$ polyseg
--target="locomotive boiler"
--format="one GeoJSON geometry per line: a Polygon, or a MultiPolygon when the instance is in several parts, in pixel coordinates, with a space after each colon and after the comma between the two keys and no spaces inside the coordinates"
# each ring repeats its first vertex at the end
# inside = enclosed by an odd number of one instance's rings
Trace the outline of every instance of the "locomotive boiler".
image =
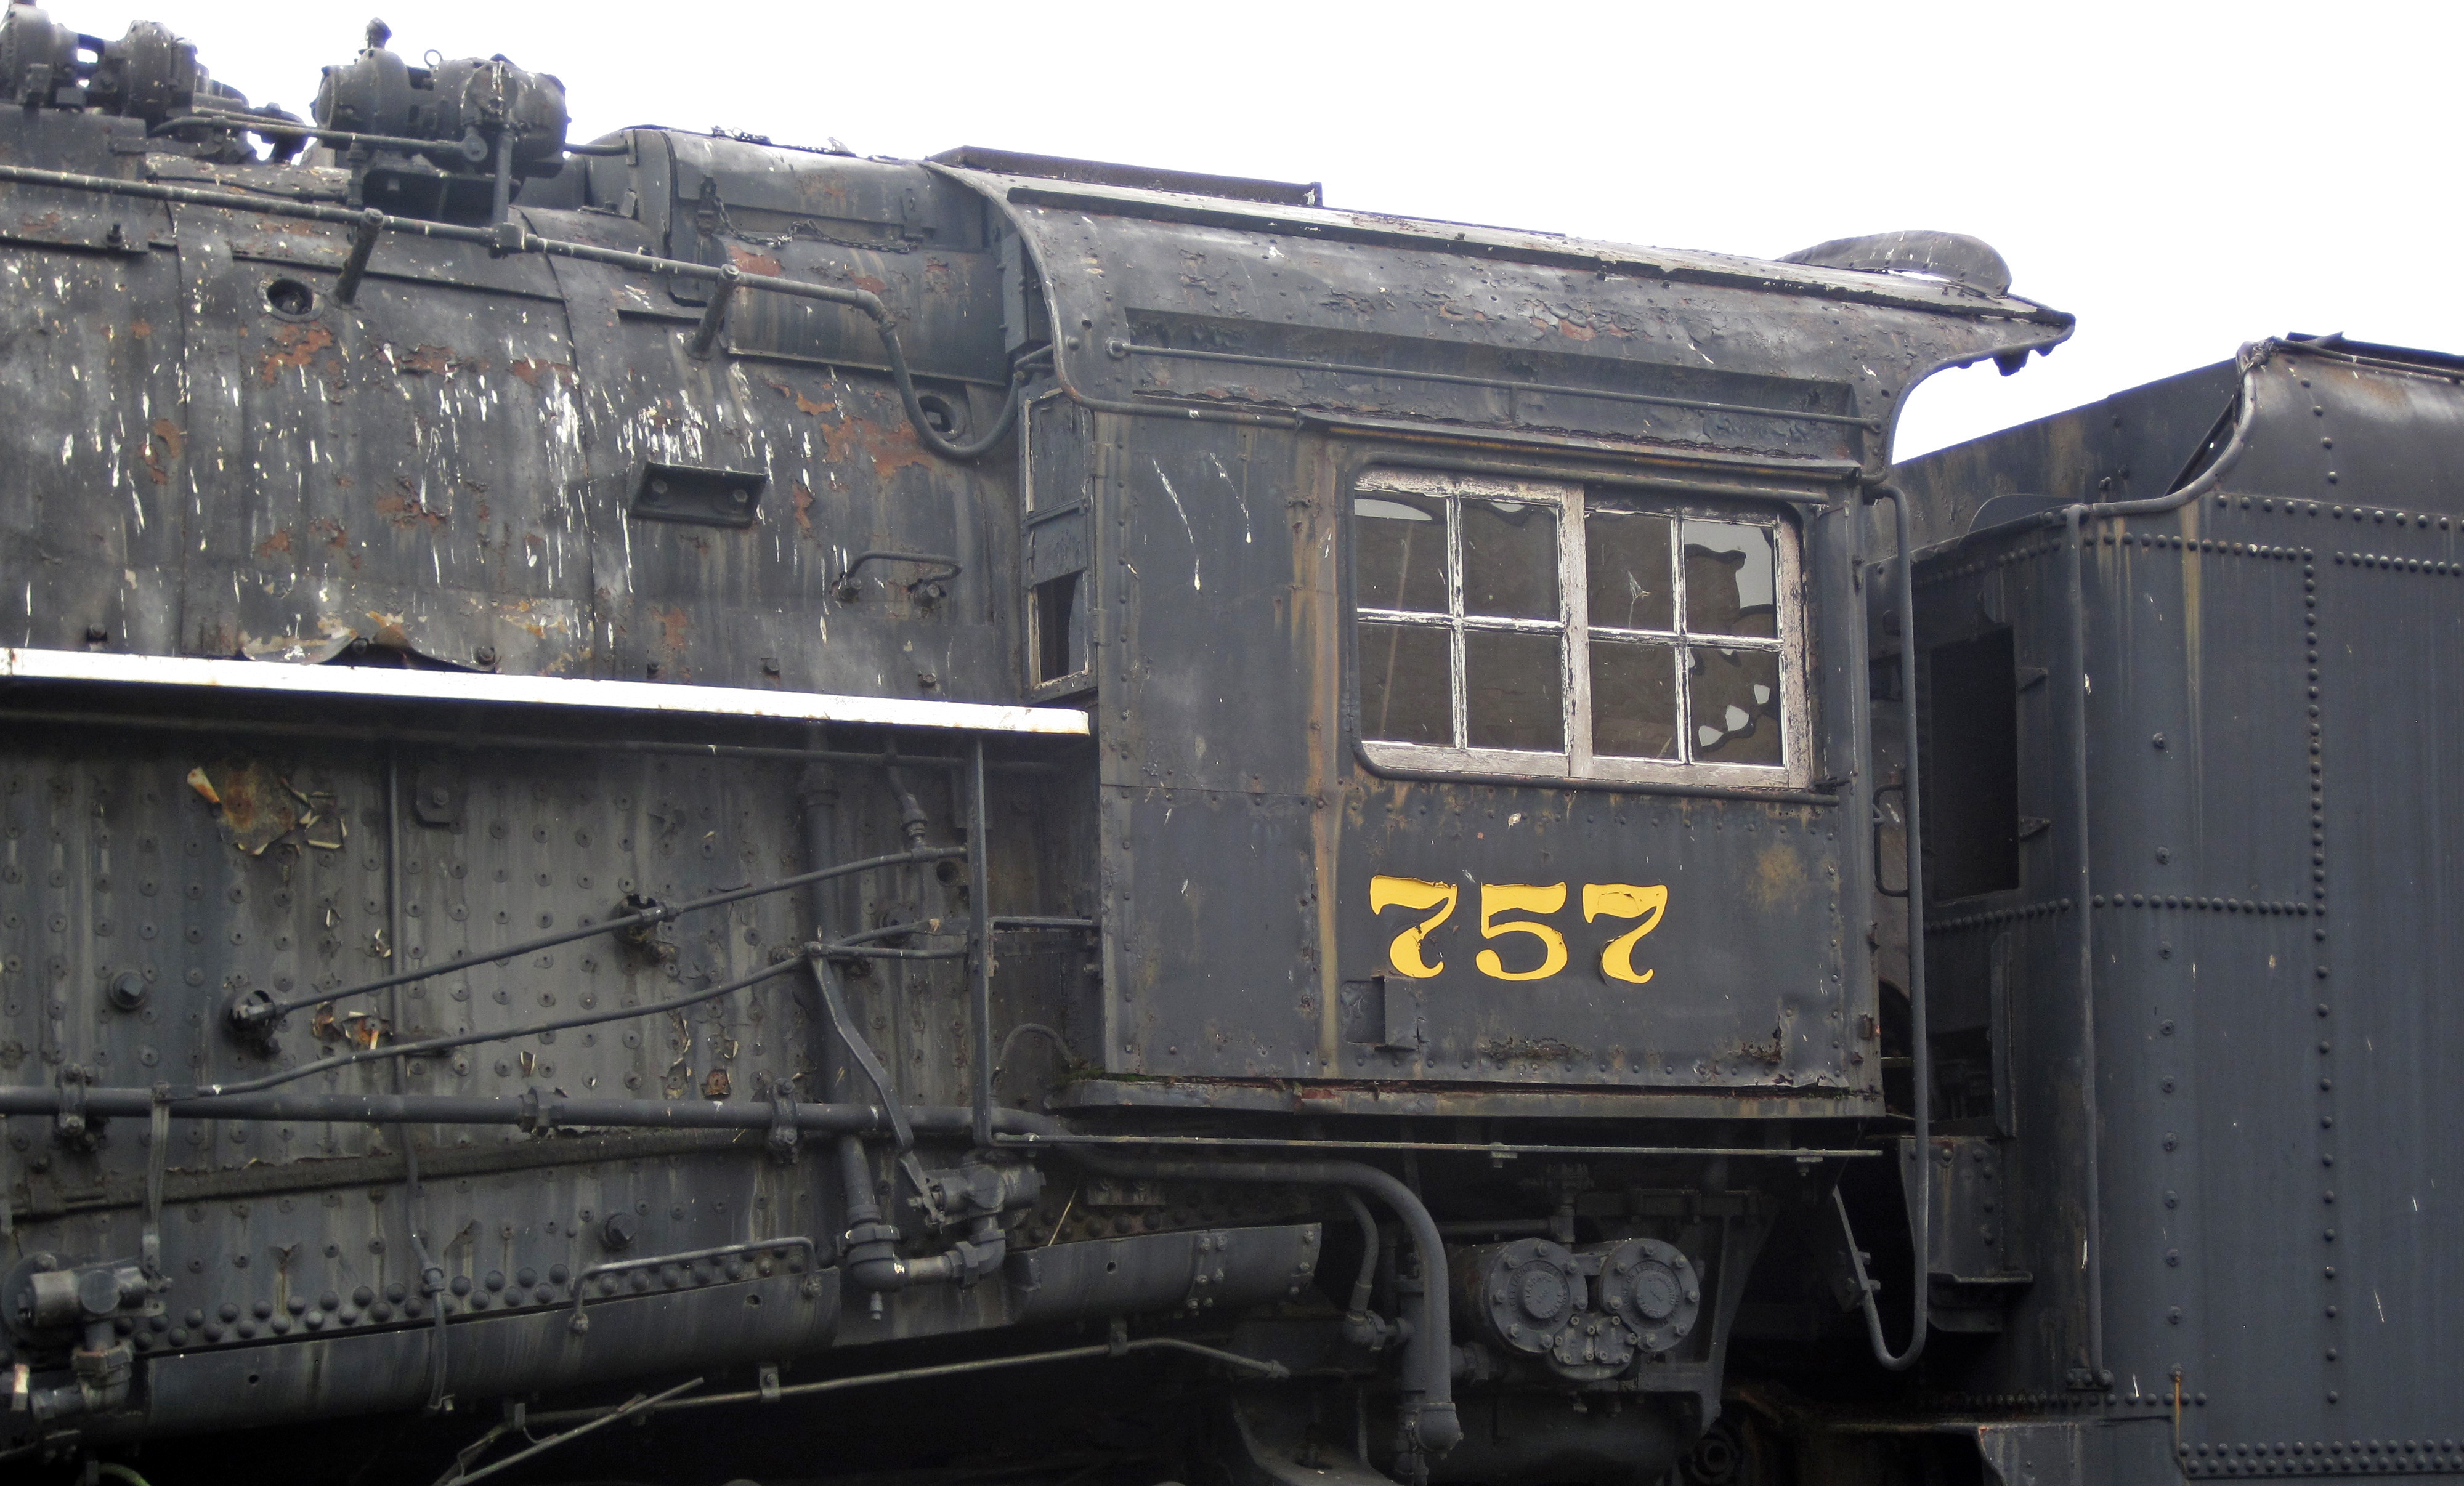
{"type": "Polygon", "coordinates": [[[2138,1482],[2180,1475],[2456,1473],[2454,1171],[2432,1133],[2456,1108],[2431,1004],[2456,840],[2439,791],[2453,432],[2464,367],[2423,354],[2299,340],[1894,471],[1889,438],[1906,393],[1933,370],[2049,351],[2071,332],[1979,241],[1934,231],[1836,240],[1776,263],[1356,212],[1304,186],[966,148],[913,162],[651,127],[569,141],[562,81],[497,58],[407,62],[378,23],[302,119],[248,103],[159,25],[107,42],[15,4],[0,33],[0,1459],[31,1478],[947,1483],[2138,1482]],[[2371,806],[2330,811],[2321,768],[2345,754],[2371,806]]]}

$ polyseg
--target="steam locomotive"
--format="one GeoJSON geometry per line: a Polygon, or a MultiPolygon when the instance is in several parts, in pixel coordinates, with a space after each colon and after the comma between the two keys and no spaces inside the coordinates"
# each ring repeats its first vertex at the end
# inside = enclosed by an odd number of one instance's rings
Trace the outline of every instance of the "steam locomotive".
{"type": "Polygon", "coordinates": [[[2328,338],[2262,340],[2233,360],[1894,470],[1890,433],[1909,389],[1943,366],[2023,363],[2071,334],[1982,242],[1934,231],[1837,240],[1771,263],[1353,211],[1300,185],[968,149],[911,162],[649,127],[570,142],[562,82],[496,58],[407,62],[378,24],[303,120],[248,103],[160,25],[104,41],[16,4],[0,26],[0,1459],[26,1480],[874,1482],[887,1486],[1378,1486],[1385,1482],[2115,1484],[2255,1475],[2464,1476],[2455,1021],[2438,1013],[2464,849],[2454,793],[2464,361],[2328,338]]]}

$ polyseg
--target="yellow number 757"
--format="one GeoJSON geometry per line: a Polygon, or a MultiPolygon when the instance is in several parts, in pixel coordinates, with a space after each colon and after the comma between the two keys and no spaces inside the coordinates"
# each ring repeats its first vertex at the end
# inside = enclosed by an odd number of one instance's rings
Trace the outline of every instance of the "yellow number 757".
{"type": "MultiPolygon", "coordinates": [[[[1543,957],[1535,968],[1509,971],[1496,949],[1484,949],[1474,960],[1482,974],[1507,981],[1542,980],[1563,971],[1571,955],[1564,935],[1553,927],[1528,919],[1498,919],[1504,913],[1553,914],[1566,907],[1568,885],[1480,885],[1480,930],[1485,939],[1526,934],[1541,942],[1543,957]]],[[[1395,876],[1373,876],[1369,904],[1374,914],[1394,907],[1428,914],[1396,935],[1388,950],[1393,971],[1409,978],[1431,978],[1444,971],[1444,961],[1430,963],[1425,956],[1425,938],[1444,924],[1458,906],[1461,891],[1456,885],[1395,876]]],[[[1585,923],[1603,918],[1641,921],[1638,926],[1611,940],[1601,951],[1600,971],[1611,979],[1637,985],[1650,982],[1654,972],[1635,969],[1631,958],[1639,942],[1657,928],[1665,911],[1669,891],[1664,885],[1587,884],[1582,886],[1581,904],[1585,923]]]]}

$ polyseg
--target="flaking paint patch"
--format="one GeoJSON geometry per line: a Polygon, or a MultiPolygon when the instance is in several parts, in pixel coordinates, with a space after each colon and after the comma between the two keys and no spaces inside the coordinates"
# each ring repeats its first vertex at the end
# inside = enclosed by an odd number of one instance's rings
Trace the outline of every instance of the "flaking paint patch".
{"type": "Polygon", "coordinates": [[[187,432],[166,419],[158,419],[152,424],[145,450],[144,459],[152,483],[159,485],[167,483],[168,477],[165,462],[183,457],[187,432]]]}
{"type": "Polygon", "coordinates": [[[812,416],[834,410],[837,404],[829,402],[817,402],[805,397],[797,389],[785,382],[765,378],[765,383],[794,404],[800,413],[812,416]]]}
{"type": "Polygon", "coordinates": [[[276,325],[269,334],[275,346],[260,356],[259,380],[262,384],[273,385],[285,368],[307,368],[319,353],[335,345],[335,339],[331,331],[321,323],[311,322],[304,324],[284,323],[276,325]]]}
{"type": "Polygon", "coordinates": [[[671,655],[681,654],[687,646],[690,624],[690,614],[682,605],[652,609],[648,613],[659,626],[661,648],[671,655]]]}
{"type": "Polygon", "coordinates": [[[913,429],[903,423],[892,428],[851,414],[825,432],[825,459],[833,464],[852,463],[859,458],[870,459],[876,478],[885,479],[901,469],[912,466],[932,468],[934,462],[922,448],[913,429]]]}

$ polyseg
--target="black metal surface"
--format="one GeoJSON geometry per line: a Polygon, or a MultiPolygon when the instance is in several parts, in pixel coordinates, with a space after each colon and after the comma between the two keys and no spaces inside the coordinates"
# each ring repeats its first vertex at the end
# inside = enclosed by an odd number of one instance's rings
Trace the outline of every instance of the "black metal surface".
{"type": "MultiPolygon", "coordinates": [[[[1342,211],[1311,186],[967,150],[912,163],[649,128],[566,148],[560,82],[492,60],[412,70],[378,48],[334,76],[316,127],[247,108],[156,28],[108,49],[13,10],[0,127],[0,1216],[28,1377],[0,1454],[66,1471],[150,1437],[204,1433],[275,1477],[341,1479],[372,1415],[440,1413],[367,1479],[434,1479],[513,1401],[572,1424],[704,1379],[548,1457],[576,1480],[819,1472],[836,1481],[1488,1480],[1621,1481],[1673,1462],[1691,1485],[2464,1473],[2456,1446],[2455,1039],[2438,997],[2456,959],[2453,654],[2464,640],[2464,361],[2334,339],[2282,342],[1893,470],[1888,437],[1908,389],[1943,365],[2021,362],[2069,334],[1972,238],[1883,233],[1766,263],[1342,211]],[[1367,625],[1549,637],[1507,686],[1622,704],[1656,682],[1590,682],[1584,634],[1739,667],[1668,715],[1665,744],[1485,746],[1370,728],[1367,625]],[[1624,557],[1625,620],[1578,606],[1602,548],[1523,546],[1482,607],[1459,544],[1440,598],[1390,608],[1362,491],[1413,511],[1757,527],[1772,590],[1686,629],[1633,617],[1756,559],[1671,535],[1673,570],[1624,557]],[[144,679],[207,657],[253,676],[452,678],[436,701],[144,679]],[[461,692],[633,681],[623,706],[464,701],[461,692]],[[674,710],[694,686],[759,693],[804,723],[674,710]],[[663,1420],[766,1418],[680,1465],[663,1420]],[[950,1413],[1050,1417],[961,1458],[950,1413]],[[1903,535],[1866,498],[1901,489],[1903,535]]],[[[1445,672],[1450,727],[1475,688],[1469,658],[1445,672]]]]}
{"type": "Polygon", "coordinates": [[[1999,1145],[2009,1203],[1994,1228],[2009,1265],[2035,1277],[1966,1386],[1976,1392],[2079,1389],[2106,1416],[2173,1418],[2188,1475],[2454,1473],[2456,1258],[2441,1239],[2454,1185],[2433,1132],[2455,1119],[2451,1036],[2433,992],[2455,954],[2443,906],[2463,846],[2446,815],[2440,747],[2456,724],[2447,678],[2464,505],[2449,474],[2462,404],[2444,359],[2268,341],[2242,359],[1916,463],[1900,475],[1949,515],[1979,491],[2030,486],[2077,502],[2158,493],[2241,430],[2223,477],[2173,511],[2086,519],[2077,567],[2056,530],[2029,521],[1943,551],[1928,563],[1928,643],[2008,627],[2017,659],[2062,674],[2070,615],[2084,616],[2085,795],[2066,783],[2078,748],[2046,687],[2017,692],[2019,813],[2052,818],[2052,830],[2019,847],[2020,884],[1947,907],[1928,945],[1941,1006],[2002,1045],[2000,1108],[1976,1103],[1962,1127],[1999,1145]],[[2072,934],[2081,891],[2096,933],[2072,934]],[[2085,972],[2069,949],[2093,944],[2085,972]]]}

